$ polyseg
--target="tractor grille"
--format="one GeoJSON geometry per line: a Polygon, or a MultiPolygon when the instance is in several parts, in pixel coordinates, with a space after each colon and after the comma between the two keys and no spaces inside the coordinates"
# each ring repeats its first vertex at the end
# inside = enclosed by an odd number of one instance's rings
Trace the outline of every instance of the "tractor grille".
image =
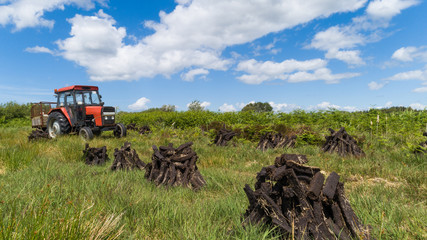
{"type": "Polygon", "coordinates": [[[115,123],[115,108],[113,107],[104,107],[102,113],[103,111],[102,115],[103,125],[111,125],[115,123]]]}
{"type": "Polygon", "coordinates": [[[103,112],[115,112],[115,108],[114,107],[110,107],[108,106],[103,108],[103,112]]]}

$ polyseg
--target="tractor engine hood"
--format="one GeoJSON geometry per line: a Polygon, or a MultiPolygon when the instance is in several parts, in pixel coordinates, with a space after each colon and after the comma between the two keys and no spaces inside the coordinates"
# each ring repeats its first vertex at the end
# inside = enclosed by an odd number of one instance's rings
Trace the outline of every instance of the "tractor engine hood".
{"type": "Polygon", "coordinates": [[[115,123],[115,108],[110,106],[104,106],[106,107],[98,106],[87,106],[86,109],[86,116],[92,115],[95,122],[95,125],[99,127],[103,126],[107,126],[114,125],[115,123]]]}

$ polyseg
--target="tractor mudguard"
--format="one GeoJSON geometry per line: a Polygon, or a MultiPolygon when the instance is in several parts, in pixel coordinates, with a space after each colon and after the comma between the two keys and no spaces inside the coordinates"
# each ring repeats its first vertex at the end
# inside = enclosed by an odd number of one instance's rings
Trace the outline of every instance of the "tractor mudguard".
{"type": "Polygon", "coordinates": [[[74,125],[72,124],[70,116],[67,111],[65,107],[61,107],[59,108],[54,108],[49,111],[48,115],[49,115],[53,112],[59,112],[65,116],[68,121],[71,127],[72,126],[74,125]]]}

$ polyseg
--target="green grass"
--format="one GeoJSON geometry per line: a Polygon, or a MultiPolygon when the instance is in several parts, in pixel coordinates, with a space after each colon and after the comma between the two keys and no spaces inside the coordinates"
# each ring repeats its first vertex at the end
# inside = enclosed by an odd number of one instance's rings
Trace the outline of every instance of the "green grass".
{"type": "Polygon", "coordinates": [[[27,137],[32,129],[25,127],[0,129],[0,239],[221,239],[273,239],[277,237],[272,230],[261,226],[253,226],[245,229],[241,226],[242,216],[249,204],[243,190],[245,184],[254,185],[256,173],[263,167],[272,164],[275,158],[284,152],[306,154],[310,165],[317,166],[326,172],[337,171],[345,185],[346,194],[356,213],[364,224],[371,225],[374,237],[378,239],[426,239],[427,235],[425,224],[427,220],[426,157],[422,155],[414,155],[400,142],[388,138],[384,144],[380,138],[367,136],[364,146],[367,156],[361,159],[345,158],[321,152],[319,146],[301,145],[294,149],[277,149],[264,152],[255,149],[256,143],[247,141],[235,140],[235,147],[217,147],[209,144],[211,139],[197,128],[182,129],[164,128],[154,128],[152,134],[143,137],[132,131],[125,139],[114,139],[110,132],[91,141],[89,146],[96,147],[107,146],[109,157],[113,158],[114,149],[122,146],[125,141],[130,141],[143,161],[149,163],[152,152],[151,145],[164,145],[171,142],[176,146],[188,141],[194,141],[193,148],[199,156],[198,166],[208,185],[197,193],[181,187],[171,188],[158,187],[144,179],[144,171],[114,172],[109,171],[112,160],[103,166],[86,166],[82,158],[85,142],[75,135],[66,136],[55,140],[28,142],[27,137]]]}

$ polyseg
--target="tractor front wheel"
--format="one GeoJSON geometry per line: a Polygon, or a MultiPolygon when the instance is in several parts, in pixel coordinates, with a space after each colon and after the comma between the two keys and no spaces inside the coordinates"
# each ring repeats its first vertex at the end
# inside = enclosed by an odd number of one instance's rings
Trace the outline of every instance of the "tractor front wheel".
{"type": "Polygon", "coordinates": [[[49,135],[50,138],[56,138],[57,136],[69,133],[71,128],[69,123],[67,119],[66,119],[64,115],[58,112],[54,112],[50,114],[49,115],[47,123],[47,131],[49,135]]]}
{"type": "Polygon", "coordinates": [[[82,127],[79,132],[79,135],[85,140],[90,140],[94,138],[94,135],[92,131],[89,127],[82,127]]]}
{"type": "Polygon", "coordinates": [[[126,127],[121,123],[117,123],[114,132],[114,136],[118,138],[121,138],[126,136],[126,127]]]}

